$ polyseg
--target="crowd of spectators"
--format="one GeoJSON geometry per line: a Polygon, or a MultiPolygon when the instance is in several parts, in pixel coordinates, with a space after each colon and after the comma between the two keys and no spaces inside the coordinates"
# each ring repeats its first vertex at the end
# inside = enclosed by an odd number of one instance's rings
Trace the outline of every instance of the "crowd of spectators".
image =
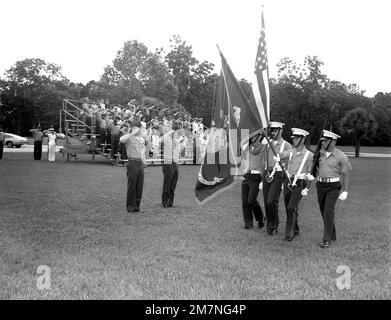
{"type": "MultiPolygon", "coordinates": [[[[162,105],[154,105],[147,103],[137,103],[136,100],[131,100],[126,106],[110,104],[108,100],[101,99],[97,101],[91,101],[84,97],[78,117],[89,127],[94,128],[93,132],[97,138],[96,142],[98,147],[107,147],[110,151],[110,158],[115,161],[119,155],[121,159],[126,159],[126,150],[119,142],[121,136],[129,132],[133,120],[140,120],[142,125],[141,129],[144,135],[150,142],[148,152],[149,157],[157,157],[161,154],[160,137],[169,131],[173,127],[173,123],[182,130],[186,136],[185,143],[194,143],[194,139],[200,139],[201,143],[205,141],[204,134],[203,118],[193,118],[190,113],[180,106],[173,107],[162,105]]],[[[91,129],[87,129],[84,139],[91,139],[92,134],[91,129]]]]}

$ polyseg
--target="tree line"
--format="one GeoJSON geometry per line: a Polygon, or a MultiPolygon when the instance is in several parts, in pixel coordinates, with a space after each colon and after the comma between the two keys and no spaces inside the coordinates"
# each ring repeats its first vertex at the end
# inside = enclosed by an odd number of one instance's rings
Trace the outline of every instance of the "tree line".
{"type": "MultiPolygon", "coordinates": [[[[132,99],[139,101],[151,97],[163,105],[185,109],[195,117],[203,117],[205,125],[209,126],[219,77],[214,71],[214,64],[207,61],[200,61],[193,56],[192,46],[176,34],[170,41],[170,51],[166,54],[163,49],[149,50],[145,44],[135,40],[125,42],[123,47],[117,52],[111,64],[106,66],[98,81],[91,80],[86,84],[72,82],[61,74],[61,67],[38,58],[17,61],[0,79],[0,124],[10,132],[27,135],[29,130],[39,123],[43,126],[55,125],[58,129],[60,108],[64,98],[78,100],[87,97],[91,100],[106,99],[112,104],[126,105],[132,99]]],[[[281,59],[277,66],[278,70],[277,77],[270,79],[271,119],[285,123],[287,136],[291,127],[301,127],[311,132],[311,143],[316,144],[322,129],[330,129],[343,137],[339,143],[358,146],[361,144],[391,146],[391,92],[380,92],[370,99],[356,84],[347,84],[334,80],[330,80],[321,70],[323,63],[317,56],[307,56],[302,64],[297,63],[288,58],[281,59]]],[[[248,90],[248,83],[245,78],[239,81],[243,88],[248,90]]]]}

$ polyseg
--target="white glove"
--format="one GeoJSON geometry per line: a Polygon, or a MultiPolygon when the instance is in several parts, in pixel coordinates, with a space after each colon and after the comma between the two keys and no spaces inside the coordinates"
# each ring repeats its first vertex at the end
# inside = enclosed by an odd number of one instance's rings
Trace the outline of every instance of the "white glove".
{"type": "Polygon", "coordinates": [[[316,179],[315,178],[312,174],[308,173],[307,176],[306,175],[308,181],[312,181],[316,179]]]}
{"type": "Polygon", "coordinates": [[[277,156],[273,156],[273,160],[277,162],[280,162],[280,157],[277,153],[277,156]]]}
{"type": "Polygon", "coordinates": [[[343,201],[347,199],[348,193],[347,191],[343,191],[339,196],[339,199],[343,201]]]}
{"type": "Polygon", "coordinates": [[[260,182],[259,185],[259,190],[262,190],[263,188],[263,182],[260,182]]]}
{"type": "Polygon", "coordinates": [[[262,145],[267,145],[268,143],[266,138],[264,137],[262,141],[261,142],[262,145]]]}
{"type": "Polygon", "coordinates": [[[309,190],[310,189],[306,188],[302,190],[301,195],[303,196],[307,196],[309,191],[309,190]]]}

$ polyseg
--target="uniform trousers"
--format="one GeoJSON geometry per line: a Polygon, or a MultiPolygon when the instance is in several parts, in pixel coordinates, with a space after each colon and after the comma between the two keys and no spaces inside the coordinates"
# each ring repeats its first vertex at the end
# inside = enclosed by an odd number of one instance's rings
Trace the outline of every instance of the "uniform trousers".
{"type": "Polygon", "coordinates": [[[245,179],[242,183],[241,193],[242,199],[242,209],[244,222],[246,228],[253,228],[253,217],[255,217],[255,220],[259,222],[263,222],[263,218],[264,218],[262,210],[259,203],[257,199],[259,192],[259,184],[262,180],[261,174],[255,174],[247,173],[243,175],[245,179]]]}
{"type": "Polygon", "coordinates": [[[42,141],[34,141],[34,160],[41,160],[42,154],[42,141]]]}
{"type": "Polygon", "coordinates": [[[279,222],[278,215],[278,207],[279,199],[281,192],[283,181],[283,171],[276,171],[271,182],[268,182],[266,178],[267,172],[265,171],[263,182],[263,194],[265,207],[266,219],[266,227],[268,232],[275,230],[277,230],[279,222]]]}
{"type": "Polygon", "coordinates": [[[342,187],[340,182],[327,183],[321,182],[317,182],[316,184],[318,200],[319,205],[324,225],[324,231],[323,240],[328,241],[332,240],[336,240],[336,230],[334,222],[335,216],[335,206],[339,196],[340,191],[342,187]]]}
{"type": "Polygon", "coordinates": [[[120,142],[119,144],[119,142],[120,136],[116,134],[115,135],[111,135],[111,159],[115,159],[116,157],[120,142]]]}
{"type": "Polygon", "coordinates": [[[140,205],[142,197],[144,177],[144,164],[141,160],[139,161],[129,159],[127,165],[127,177],[128,181],[127,186],[127,198],[126,203],[127,211],[140,211],[140,205]]]}
{"type": "Polygon", "coordinates": [[[174,195],[178,179],[179,172],[177,163],[173,162],[168,164],[163,164],[163,174],[164,178],[163,181],[162,200],[162,204],[165,205],[172,206],[174,201],[174,195]]]}
{"type": "Polygon", "coordinates": [[[2,159],[3,155],[4,144],[3,141],[0,141],[0,161],[2,159]]]}
{"type": "Polygon", "coordinates": [[[284,200],[286,211],[287,217],[286,224],[285,237],[293,237],[299,233],[298,218],[298,206],[300,201],[302,197],[301,192],[306,186],[306,181],[302,179],[298,179],[295,186],[289,188],[288,185],[289,180],[285,177],[284,184],[284,200]]]}

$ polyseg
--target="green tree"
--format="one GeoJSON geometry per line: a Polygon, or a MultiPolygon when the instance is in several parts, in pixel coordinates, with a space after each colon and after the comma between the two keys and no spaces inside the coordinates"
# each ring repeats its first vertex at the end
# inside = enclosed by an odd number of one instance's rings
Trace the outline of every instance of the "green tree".
{"type": "Polygon", "coordinates": [[[342,132],[346,134],[352,138],[355,149],[355,157],[359,157],[360,151],[360,144],[363,139],[371,139],[375,135],[378,125],[372,114],[361,108],[356,108],[351,110],[342,118],[341,123],[341,128],[342,132]]]}

